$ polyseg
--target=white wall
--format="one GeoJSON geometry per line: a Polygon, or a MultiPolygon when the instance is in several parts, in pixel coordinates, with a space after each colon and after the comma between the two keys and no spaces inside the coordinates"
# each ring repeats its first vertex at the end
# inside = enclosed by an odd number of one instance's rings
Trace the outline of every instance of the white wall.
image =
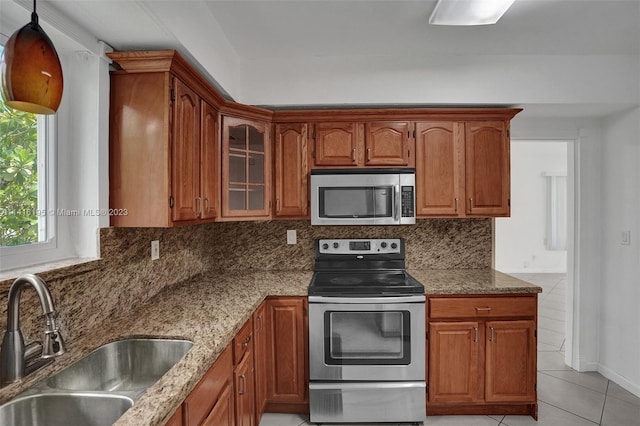
{"type": "Polygon", "coordinates": [[[640,64],[636,56],[610,55],[577,56],[561,55],[550,56],[532,55],[482,55],[414,56],[395,57],[373,56],[283,58],[264,60],[242,60],[241,65],[241,92],[232,94],[241,102],[268,105],[412,103],[429,104],[512,104],[541,103],[545,104],[600,103],[638,103],[640,64]]]}
{"type": "Polygon", "coordinates": [[[636,395],[640,395],[640,197],[640,174],[638,170],[640,159],[640,107],[635,110],[609,118],[604,121],[602,224],[602,285],[600,289],[599,356],[599,370],[609,378],[633,391],[636,395]],[[631,245],[621,245],[621,232],[631,230],[631,245]]]}
{"type": "Polygon", "coordinates": [[[511,216],[507,218],[495,218],[495,270],[514,273],[519,272],[542,273],[547,272],[562,273],[566,272],[567,254],[566,250],[548,250],[546,242],[548,222],[547,173],[567,175],[567,143],[559,141],[555,142],[539,141],[511,141],[511,216]]]}

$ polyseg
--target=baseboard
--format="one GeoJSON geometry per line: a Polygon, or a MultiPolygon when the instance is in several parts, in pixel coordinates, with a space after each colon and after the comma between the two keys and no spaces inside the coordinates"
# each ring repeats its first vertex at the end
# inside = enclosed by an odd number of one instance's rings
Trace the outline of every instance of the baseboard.
{"type": "Polygon", "coordinates": [[[614,382],[636,396],[640,398],[640,384],[634,383],[630,381],[604,365],[598,364],[597,369],[598,372],[608,379],[614,382]]]}

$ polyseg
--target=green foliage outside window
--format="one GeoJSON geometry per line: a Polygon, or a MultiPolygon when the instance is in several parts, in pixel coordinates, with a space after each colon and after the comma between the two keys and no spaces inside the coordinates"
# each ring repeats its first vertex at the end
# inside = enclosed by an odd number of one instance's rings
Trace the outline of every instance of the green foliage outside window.
{"type": "Polygon", "coordinates": [[[37,138],[37,115],[19,111],[6,106],[0,96],[0,246],[10,246],[38,242],[38,220],[37,211],[38,207],[37,138]]]}

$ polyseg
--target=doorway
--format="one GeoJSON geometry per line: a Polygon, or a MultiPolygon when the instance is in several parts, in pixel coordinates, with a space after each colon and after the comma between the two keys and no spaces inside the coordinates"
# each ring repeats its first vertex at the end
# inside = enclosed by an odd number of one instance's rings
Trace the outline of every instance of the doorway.
{"type": "Polygon", "coordinates": [[[543,287],[543,293],[539,295],[538,354],[539,365],[563,367],[572,356],[572,304],[573,286],[572,279],[573,256],[574,180],[573,141],[559,140],[511,140],[511,218],[495,218],[494,237],[494,269],[543,287]]]}

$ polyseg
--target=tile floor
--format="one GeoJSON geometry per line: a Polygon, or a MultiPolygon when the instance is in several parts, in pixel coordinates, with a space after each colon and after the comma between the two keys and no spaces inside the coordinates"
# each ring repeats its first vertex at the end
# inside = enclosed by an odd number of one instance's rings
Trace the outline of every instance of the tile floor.
{"type": "MultiPolygon", "coordinates": [[[[537,422],[527,416],[429,416],[424,426],[595,426],[640,426],[640,399],[597,373],[590,372],[580,373],[564,365],[566,276],[562,274],[512,274],[517,277],[543,287],[543,292],[539,297],[538,354],[538,384],[539,418],[537,422]]],[[[265,413],[259,426],[297,426],[310,425],[308,416],[302,415],[279,414],[265,413]]],[[[386,422],[384,426],[396,426],[386,422]]]]}

